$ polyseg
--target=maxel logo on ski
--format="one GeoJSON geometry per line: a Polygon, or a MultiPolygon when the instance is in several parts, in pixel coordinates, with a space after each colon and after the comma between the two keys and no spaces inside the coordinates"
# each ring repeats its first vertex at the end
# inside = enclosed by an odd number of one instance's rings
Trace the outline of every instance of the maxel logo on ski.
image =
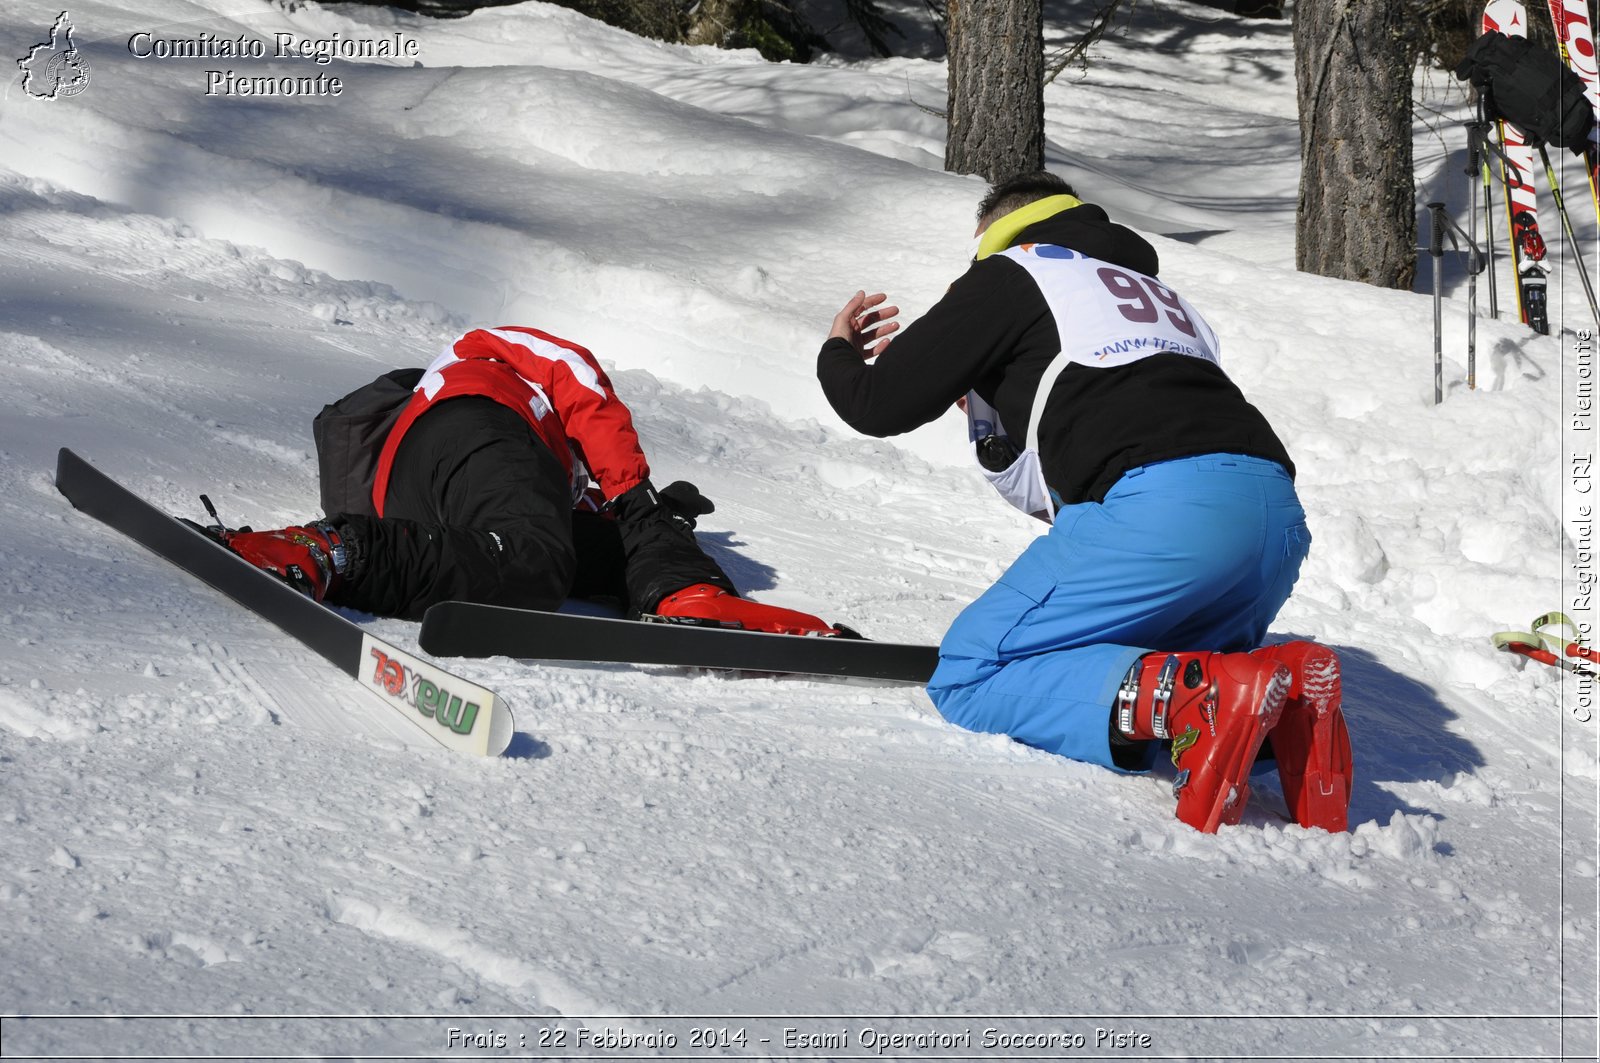
{"type": "Polygon", "coordinates": [[[376,646],[371,649],[371,656],[375,663],[371,684],[390,697],[410,704],[422,717],[435,720],[460,736],[471,733],[480,708],[476,702],[467,701],[430,681],[415,668],[408,668],[401,659],[376,646]]]}

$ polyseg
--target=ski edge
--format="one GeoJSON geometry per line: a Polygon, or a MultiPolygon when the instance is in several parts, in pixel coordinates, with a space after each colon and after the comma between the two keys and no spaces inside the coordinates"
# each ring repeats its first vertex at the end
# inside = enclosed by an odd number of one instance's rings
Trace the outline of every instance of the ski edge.
{"type": "Polygon", "coordinates": [[[58,452],[55,486],[73,507],[197,579],[323,657],[442,747],[484,756],[498,756],[508,748],[516,729],[509,706],[498,694],[380,639],[331,609],[314,602],[240,558],[205,535],[177,520],[64,446],[58,452]],[[107,492],[138,508],[117,519],[114,501],[102,498],[107,492]],[[168,531],[181,532],[184,550],[156,541],[168,531]],[[290,626],[296,615],[314,624],[322,637],[290,626]],[[191,539],[200,553],[186,551],[191,539]],[[486,712],[489,726],[477,726],[486,712]]]}

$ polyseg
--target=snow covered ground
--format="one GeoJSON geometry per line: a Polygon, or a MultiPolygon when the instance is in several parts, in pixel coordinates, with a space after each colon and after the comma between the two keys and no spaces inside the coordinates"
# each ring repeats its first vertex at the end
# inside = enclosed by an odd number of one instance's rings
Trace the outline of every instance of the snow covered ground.
{"type": "MultiPolygon", "coordinates": [[[[940,173],[944,66],[918,58],[770,66],[751,53],[664,47],[535,2],[440,24],[391,11],[257,0],[87,0],[70,8],[92,84],[72,99],[28,100],[14,79],[0,109],[0,748],[0,1019],[6,1056],[547,1056],[539,1031],[562,1030],[567,1053],[591,1051],[596,1031],[675,1031],[678,1057],[872,1057],[864,1031],[973,1037],[920,1055],[981,1059],[985,1027],[1014,1038],[1056,1032],[1056,1058],[1595,1058],[1597,739],[1592,686],[1496,653],[1487,635],[1558,607],[1590,620],[1591,532],[1593,339],[1574,272],[1553,278],[1554,336],[1480,319],[1477,391],[1464,387],[1465,280],[1448,267],[1446,402],[1433,406],[1430,300],[1293,273],[1297,136],[1289,30],[1172,0],[1047,90],[1051,165],[1158,244],[1167,276],[1214,324],[1230,371],[1279,428],[1295,457],[1317,544],[1275,632],[1338,646],[1360,774],[1347,836],[1288,826],[1270,774],[1240,826],[1202,837],[1172,819],[1169,773],[1128,779],[946,725],[917,688],[489,660],[452,665],[510,698],[522,729],[508,758],[486,762],[424,748],[375,721],[364,694],[287,638],[71,508],[52,486],[56,448],[68,445],[171,511],[197,515],[205,491],[231,522],[269,526],[312,517],[318,496],[308,423],[323,403],[395,365],[420,364],[465,324],[533,324],[584,342],[614,368],[662,481],[689,477],[719,504],[702,538],[754,597],[845,619],[873,637],[931,642],[1037,533],[969,469],[956,420],[890,442],[860,439],[832,418],[811,374],[831,314],[856,287],[887,289],[914,316],[963,268],[980,181],[940,173]],[[408,38],[420,63],[137,59],[127,44],[141,30],[159,37],[408,38]],[[338,98],[206,97],[206,69],[341,78],[338,98]],[[694,1015],[748,1033],[746,1044],[694,1045],[694,1015]],[[784,1050],[784,1026],[819,1040],[784,1050]]],[[[1448,117],[1418,122],[1419,197],[1466,207],[1453,83],[1419,74],[1424,101],[1448,117]]],[[[0,22],[8,58],[47,38],[56,6],[7,0],[0,22]]],[[[413,624],[368,621],[383,638],[414,645],[413,624]]],[[[1589,242],[1588,197],[1572,195],[1589,242]]]]}

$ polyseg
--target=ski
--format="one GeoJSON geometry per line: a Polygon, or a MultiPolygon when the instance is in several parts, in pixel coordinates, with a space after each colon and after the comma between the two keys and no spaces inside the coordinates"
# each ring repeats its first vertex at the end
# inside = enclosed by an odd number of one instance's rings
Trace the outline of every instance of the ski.
{"type": "MultiPolygon", "coordinates": [[[[1596,46],[1586,0],[1547,0],[1560,52],[1564,61],[1583,81],[1585,100],[1600,115],[1600,71],[1597,67],[1596,46]]],[[[1600,215],[1600,149],[1592,138],[1583,152],[1592,198],[1600,215]]]]}
{"type": "MultiPolygon", "coordinates": [[[[1547,292],[1547,272],[1543,264],[1545,245],[1539,231],[1537,200],[1533,183],[1533,151],[1519,129],[1503,121],[1496,121],[1502,148],[1501,171],[1507,210],[1507,221],[1521,320],[1539,333],[1548,335],[1547,292]]],[[[1527,33],[1526,13],[1521,0],[1489,0],[1482,15],[1482,32],[1498,31],[1510,37],[1525,37],[1527,33]]]]}
{"type": "Polygon", "coordinates": [[[273,624],[352,677],[390,709],[403,716],[438,743],[450,749],[495,757],[508,747],[515,725],[505,701],[489,690],[371,635],[358,625],[243,560],[193,526],[172,517],[94,467],[69,449],[59,450],[55,485],[74,507],[142,545],[273,624]]]}
{"type": "Polygon", "coordinates": [[[678,623],[655,623],[446,601],[426,610],[418,642],[426,652],[439,656],[483,657],[502,656],[520,659],[675,666],[744,671],[926,682],[938,662],[938,647],[874,642],[864,639],[776,634],[678,623]]]}

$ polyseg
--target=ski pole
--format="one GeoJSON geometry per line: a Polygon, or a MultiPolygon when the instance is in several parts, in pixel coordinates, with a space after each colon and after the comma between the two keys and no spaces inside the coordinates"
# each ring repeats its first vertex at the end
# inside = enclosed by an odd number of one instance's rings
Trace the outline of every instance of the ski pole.
{"type": "Polygon", "coordinates": [[[1585,676],[1596,677],[1600,674],[1578,662],[1600,663],[1600,652],[1582,645],[1582,632],[1571,618],[1559,611],[1542,615],[1534,620],[1529,631],[1499,631],[1490,637],[1496,648],[1511,652],[1585,676]],[[1545,629],[1552,627],[1564,628],[1577,638],[1571,638],[1545,629]]]}
{"type": "Polygon", "coordinates": [[[1579,276],[1592,313],[1600,326],[1600,310],[1584,259],[1582,246],[1578,241],[1566,209],[1556,174],[1548,155],[1545,145],[1541,142],[1538,147],[1541,160],[1544,165],[1548,182],[1568,241],[1574,252],[1574,257],[1578,267],[1579,276]]]}
{"type": "Polygon", "coordinates": [[[1471,208],[1469,212],[1469,224],[1472,230],[1467,235],[1470,250],[1469,261],[1467,345],[1467,385],[1470,390],[1475,390],[1476,358],[1477,277],[1481,267],[1478,256],[1477,233],[1477,198],[1478,187],[1474,179],[1477,151],[1475,130],[1469,130],[1469,159],[1467,169],[1471,199],[1471,208]]]}
{"type": "Polygon", "coordinates": [[[1442,403],[1442,268],[1445,231],[1441,224],[1445,203],[1432,201],[1428,206],[1430,221],[1429,253],[1433,261],[1433,327],[1434,379],[1434,405],[1442,403]]]}
{"type": "Polygon", "coordinates": [[[1490,273],[1490,317],[1499,321],[1499,293],[1498,280],[1494,279],[1494,175],[1490,170],[1490,156],[1488,150],[1488,126],[1480,120],[1477,124],[1477,144],[1483,176],[1483,243],[1490,273]]]}
{"type": "Polygon", "coordinates": [[[1469,390],[1475,390],[1477,294],[1477,276],[1482,267],[1474,233],[1468,235],[1468,298],[1467,339],[1467,373],[1466,382],[1469,390]]]}
{"type": "MultiPolygon", "coordinates": [[[[1468,161],[1466,170],[1472,189],[1472,230],[1470,236],[1472,246],[1476,249],[1477,216],[1479,200],[1479,183],[1482,188],[1483,214],[1488,275],[1489,309],[1492,318],[1498,319],[1498,304],[1494,266],[1492,208],[1492,179],[1484,146],[1487,134],[1487,126],[1482,114],[1482,99],[1480,94],[1478,120],[1466,124],[1468,135],[1468,161]]],[[[1469,388],[1474,376],[1474,367],[1469,361],[1469,388]]]]}
{"type": "MultiPolygon", "coordinates": [[[[1490,317],[1499,320],[1499,299],[1494,290],[1494,231],[1493,210],[1490,206],[1490,166],[1482,147],[1488,126],[1483,121],[1483,99],[1481,93],[1478,97],[1478,122],[1467,122],[1467,182],[1472,193],[1472,212],[1469,216],[1472,230],[1467,237],[1475,254],[1478,249],[1478,192],[1483,191],[1483,244],[1488,250],[1488,268],[1490,272],[1490,317]]],[[[1477,387],[1477,322],[1467,324],[1467,387],[1477,387]]],[[[1473,316],[1477,318],[1478,294],[1477,272],[1473,273],[1467,298],[1473,316]]]]}
{"type": "Polygon", "coordinates": [[[1435,388],[1435,406],[1442,402],[1442,266],[1445,237],[1449,239],[1452,249],[1460,251],[1459,237],[1467,241],[1468,298],[1467,341],[1468,387],[1475,387],[1476,313],[1476,276],[1484,267],[1484,259],[1472,235],[1463,230],[1445,211],[1445,204],[1441,202],[1428,203],[1430,222],[1429,254],[1433,257],[1435,388]]]}

